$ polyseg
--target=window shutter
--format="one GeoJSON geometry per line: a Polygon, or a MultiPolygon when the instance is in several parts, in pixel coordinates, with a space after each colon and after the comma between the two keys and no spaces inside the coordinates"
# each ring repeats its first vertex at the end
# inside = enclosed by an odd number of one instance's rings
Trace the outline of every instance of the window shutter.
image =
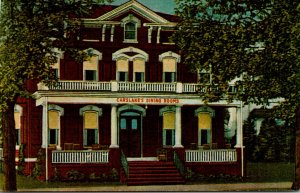
{"type": "Polygon", "coordinates": [[[84,129],[83,132],[83,145],[86,146],[87,144],[87,129],[84,129]]]}
{"type": "Polygon", "coordinates": [[[165,58],[161,61],[163,61],[163,72],[176,72],[176,59],[174,58],[165,58]]]}
{"type": "Polygon", "coordinates": [[[175,130],[176,129],[172,130],[172,145],[175,145],[175,130]]]}
{"type": "Polygon", "coordinates": [[[211,127],[211,117],[210,113],[199,113],[198,116],[198,128],[199,130],[204,129],[211,129],[212,125],[211,127]]]}
{"type": "Polygon", "coordinates": [[[84,129],[94,129],[98,128],[97,121],[97,112],[85,112],[84,115],[84,129]]]}
{"type": "Polygon", "coordinates": [[[163,128],[166,129],[175,129],[175,113],[173,112],[165,112],[163,115],[163,128]]]}
{"type": "Polygon", "coordinates": [[[49,125],[49,129],[57,129],[61,128],[59,126],[59,117],[60,119],[59,112],[57,111],[50,110],[52,111],[48,111],[48,115],[49,119],[48,118],[49,125]]]}
{"type": "Polygon", "coordinates": [[[83,62],[83,70],[97,70],[98,62],[98,56],[93,56],[88,60],[83,62]]]}
{"type": "Polygon", "coordinates": [[[117,71],[122,72],[128,72],[128,60],[126,59],[118,59],[117,62],[117,71]]]}
{"type": "Polygon", "coordinates": [[[136,72],[145,72],[145,61],[141,59],[135,59],[133,62],[133,71],[136,72]]]}
{"type": "Polygon", "coordinates": [[[167,130],[163,129],[163,145],[166,145],[166,131],[167,130]]]}
{"type": "Polygon", "coordinates": [[[20,117],[20,112],[15,112],[14,115],[15,125],[15,129],[20,129],[20,120],[21,122],[20,117]]]}
{"type": "Polygon", "coordinates": [[[98,144],[99,142],[99,138],[98,140],[99,136],[99,133],[98,135],[99,131],[98,129],[95,129],[95,133],[94,131],[95,135],[95,144],[98,144]]]}

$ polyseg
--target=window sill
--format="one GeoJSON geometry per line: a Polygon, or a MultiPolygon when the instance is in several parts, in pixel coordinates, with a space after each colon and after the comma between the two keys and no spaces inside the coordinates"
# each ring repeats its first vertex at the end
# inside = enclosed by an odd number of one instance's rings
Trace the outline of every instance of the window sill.
{"type": "Polygon", "coordinates": [[[136,40],[124,40],[123,43],[138,43],[138,41],[136,40]]]}

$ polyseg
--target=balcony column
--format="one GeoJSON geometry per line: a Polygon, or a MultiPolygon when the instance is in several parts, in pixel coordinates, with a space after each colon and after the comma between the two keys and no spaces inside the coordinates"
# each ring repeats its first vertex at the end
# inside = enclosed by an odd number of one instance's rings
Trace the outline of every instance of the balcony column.
{"type": "Polygon", "coordinates": [[[181,143],[182,135],[181,118],[181,106],[179,105],[177,106],[176,106],[175,123],[175,145],[172,147],[177,148],[181,148],[183,147],[181,143]]]}
{"type": "Polygon", "coordinates": [[[118,140],[118,136],[117,119],[117,106],[116,104],[112,104],[111,111],[111,143],[110,148],[119,148],[118,142],[117,138],[118,140]]]}
{"type": "Polygon", "coordinates": [[[242,127],[242,117],[241,110],[242,112],[241,106],[240,108],[236,108],[236,143],[235,148],[242,148],[243,144],[242,142],[243,138],[242,127]]]}
{"type": "Polygon", "coordinates": [[[43,108],[42,121],[42,148],[46,148],[48,145],[48,140],[47,142],[48,136],[48,100],[46,96],[42,104],[43,108]]]}

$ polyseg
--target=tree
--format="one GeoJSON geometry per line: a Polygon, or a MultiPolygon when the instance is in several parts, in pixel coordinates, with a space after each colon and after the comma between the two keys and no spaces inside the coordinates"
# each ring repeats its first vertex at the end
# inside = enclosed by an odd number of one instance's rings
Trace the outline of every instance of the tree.
{"type": "MultiPolygon", "coordinates": [[[[31,88],[29,82],[42,81],[47,84],[51,84],[55,82],[55,75],[52,69],[51,65],[55,63],[57,59],[57,49],[63,50],[67,49],[71,40],[65,37],[66,32],[75,32],[79,29],[80,21],[69,16],[75,15],[80,16],[88,14],[94,1],[90,0],[67,0],[63,1],[59,0],[3,0],[1,4],[0,33],[0,111],[2,114],[4,161],[4,191],[17,191],[16,179],[15,158],[15,147],[16,141],[14,119],[14,107],[18,98],[23,97],[30,98],[34,88],[31,88]]],[[[103,2],[106,0],[99,0],[99,2],[103,2]]]]}
{"type": "MultiPolygon", "coordinates": [[[[260,0],[256,1],[242,0],[238,1],[234,0],[215,0],[203,1],[177,0],[177,5],[176,14],[182,19],[177,27],[178,29],[173,37],[173,41],[177,44],[182,51],[185,59],[185,63],[189,64],[192,70],[209,71],[212,75],[212,79],[209,85],[208,85],[210,92],[206,93],[200,93],[206,102],[215,101],[220,100],[228,91],[230,81],[235,80],[235,84],[238,89],[236,95],[229,97],[229,101],[234,98],[239,99],[246,103],[254,103],[267,105],[271,99],[276,99],[280,98],[284,100],[280,109],[284,118],[291,118],[295,119],[296,110],[299,106],[300,98],[300,64],[299,60],[300,32],[300,5],[299,1],[287,0],[278,1],[274,0],[260,0]]],[[[300,176],[297,172],[299,169],[299,157],[296,153],[296,177],[293,188],[300,189],[300,176]]],[[[299,131],[295,137],[299,139],[299,131]]]]}

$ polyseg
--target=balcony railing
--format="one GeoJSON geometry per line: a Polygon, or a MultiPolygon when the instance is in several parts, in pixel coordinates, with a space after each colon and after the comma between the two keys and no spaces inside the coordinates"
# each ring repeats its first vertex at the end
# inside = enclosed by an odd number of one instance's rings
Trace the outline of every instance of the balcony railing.
{"type": "Polygon", "coordinates": [[[108,157],[109,153],[109,151],[107,150],[54,150],[56,151],[52,151],[52,163],[108,163],[109,161],[108,157]]]}
{"type": "Polygon", "coordinates": [[[214,150],[186,150],[185,152],[185,156],[186,162],[236,162],[237,160],[237,153],[235,149],[216,149],[214,150]]]}
{"type": "MultiPolygon", "coordinates": [[[[38,84],[38,90],[51,90],[74,91],[115,91],[138,92],[161,92],[184,93],[188,93],[207,92],[209,87],[204,86],[200,86],[200,84],[194,83],[183,83],[179,82],[173,83],[166,83],[158,82],[160,83],[146,82],[119,82],[115,81],[107,82],[80,81],[79,81],[59,81],[54,85],[48,87],[41,83],[38,84]]],[[[230,85],[229,92],[236,92],[235,86],[230,85]]]]}

